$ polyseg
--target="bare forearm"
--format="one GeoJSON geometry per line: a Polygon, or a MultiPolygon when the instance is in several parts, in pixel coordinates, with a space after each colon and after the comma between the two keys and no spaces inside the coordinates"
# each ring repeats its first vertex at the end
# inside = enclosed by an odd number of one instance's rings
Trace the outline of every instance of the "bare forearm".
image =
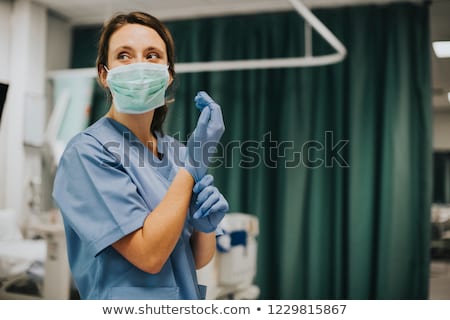
{"type": "Polygon", "coordinates": [[[196,268],[199,269],[208,264],[214,256],[216,248],[216,237],[215,232],[207,233],[200,232],[195,230],[191,238],[191,245],[195,261],[196,268]]]}
{"type": "Polygon", "coordinates": [[[166,194],[160,203],[147,217],[142,228],[116,242],[113,246],[132,263],[142,270],[152,273],[157,273],[164,264],[173,250],[180,236],[186,217],[192,194],[193,182],[192,176],[185,169],[180,169],[173,181],[166,194]]]}

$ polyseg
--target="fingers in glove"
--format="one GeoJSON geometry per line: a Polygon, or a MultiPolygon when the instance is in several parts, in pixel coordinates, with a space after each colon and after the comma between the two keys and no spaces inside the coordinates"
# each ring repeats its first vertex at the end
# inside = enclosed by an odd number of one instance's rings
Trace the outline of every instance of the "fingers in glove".
{"type": "Polygon", "coordinates": [[[203,215],[201,216],[205,216],[204,212],[205,213],[212,208],[212,206],[218,202],[220,198],[220,194],[217,192],[213,193],[212,193],[200,207],[201,211],[202,209],[203,215]]]}
{"type": "Polygon", "coordinates": [[[218,192],[218,190],[215,186],[211,185],[206,187],[197,195],[197,199],[196,203],[200,205],[201,205],[206,201],[208,197],[210,197],[213,193],[218,192]]]}
{"type": "Polygon", "coordinates": [[[204,91],[199,91],[194,99],[196,105],[199,110],[202,110],[207,106],[212,103],[214,103],[214,100],[204,91]]]}
{"type": "Polygon", "coordinates": [[[202,91],[200,91],[195,98],[195,102],[197,107],[199,110],[203,110],[207,106],[210,108],[211,112],[211,120],[214,123],[222,125],[223,123],[223,119],[222,112],[220,107],[206,92],[202,91]]]}
{"type": "Polygon", "coordinates": [[[210,108],[204,108],[201,112],[198,120],[196,129],[199,128],[206,128],[210,119],[211,112],[210,108]]]}
{"type": "Polygon", "coordinates": [[[195,219],[197,219],[201,218],[203,214],[200,208],[196,210],[192,217],[195,219]]]}
{"type": "Polygon", "coordinates": [[[210,210],[213,212],[228,212],[229,210],[229,205],[228,203],[223,196],[220,196],[219,202],[218,200],[213,206],[212,206],[210,210]]]}
{"type": "Polygon", "coordinates": [[[211,110],[210,117],[211,122],[215,124],[218,127],[223,127],[223,129],[222,129],[224,132],[224,126],[223,117],[222,113],[221,108],[218,104],[214,103],[212,103],[209,106],[210,110],[211,110]]]}
{"type": "MultiPolygon", "coordinates": [[[[197,210],[193,217],[196,219],[198,218],[207,216],[207,213],[210,209],[220,198],[220,194],[218,191],[216,192],[211,192],[205,200],[201,202],[198,200],[196,201],[201,204],[199,210],[197,210]]],[[[216,188],[214,189],[217,190],[216,188]]]]}
{"type": "Polygon", "coordinates": [[[207,187],[213,184],[214,180],[213,176],[209,174],[207,174],[198,182],[195,185],[193,189],[193,192],[197,194],[198,194],[207,187]]]}

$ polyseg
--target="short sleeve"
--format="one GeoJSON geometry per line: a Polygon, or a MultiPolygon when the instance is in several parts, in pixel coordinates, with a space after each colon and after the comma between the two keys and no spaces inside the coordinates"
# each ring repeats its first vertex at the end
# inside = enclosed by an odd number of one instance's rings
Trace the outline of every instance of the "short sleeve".
{"type": "Polygon", "coordinates": [[[60,209],[66,226],[70,227],[78,236],[81,241],[86,244],[89,252],[94,256],[107,247],[120,239],[124,236],[142,227],[145,219],[149,213],[149,209],[146,205],[136,186],[116,158],[103,147],[100,142],[88,135],[80,135],[76,141],[69,144],[64,153],[59,164],[54,182],[53,195],[56,203],[60,209]]]}

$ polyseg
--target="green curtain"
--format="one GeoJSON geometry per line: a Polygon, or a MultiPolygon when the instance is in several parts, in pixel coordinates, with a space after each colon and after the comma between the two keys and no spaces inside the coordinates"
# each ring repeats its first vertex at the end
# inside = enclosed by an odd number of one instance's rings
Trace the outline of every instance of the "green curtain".
{"type": "MultiPolygon", "coordinates": [[[[177,75],[175,101],[171,107],[166,131],[182,140],[194,129],[198,114],[192,100],[198,90],[207,90],[223,108],[226,129],[213,171],[217,185],[229,201],[232,211],[249,213],[259,217],[258,258],[256,284],[261,288],[261,299],[425,299],[428,295],[429,247],[431,192],[431,115],[428,6],[404,3],[384,6],[370,6],[315,10],[316,14],[348,48],[348,55],[343,63],[321,67],[186,74],[177,75]]],[[[193,61],[282,57],[303,55],[303,20],[294,12],[200,19],[168,22],[168,26],[174,34],[178,62],[193,61]]],[[[329,53],[332,49],[315,33],[313,39],[315,54],[329,53]]]]}
{"type": "MultiPolygon", "coordinates": [[[[429,232],[431,190],[431,127],[428,20],[428,8],[423,5],[400,4],[381,7],[376,6],[320,10],[314,12],[345,44],[349,52],[345,62],[328,67],[223,72],[179,75],[176,99],[169,118],[169,133],[180,132],[182,136],[194,128],[197,115],[191,101],[197,90],[205,89],[222,105],[227,130],[218,154],[223,160],[221,165],[213,170],[217,184],[229,200],[232,211],[247,212],[258,216],[260,224],[257,283],[264,299],[420,299],[428,297],[429,232]]],[[[206,19],[170,23],[177,47],[178,61],[193,61],[294,56],[303,54],[303,20],[294,12],[206,19]]],[[[330,53],[330,47],[315,34],[314,41],[315,54],[330,53]]]]}

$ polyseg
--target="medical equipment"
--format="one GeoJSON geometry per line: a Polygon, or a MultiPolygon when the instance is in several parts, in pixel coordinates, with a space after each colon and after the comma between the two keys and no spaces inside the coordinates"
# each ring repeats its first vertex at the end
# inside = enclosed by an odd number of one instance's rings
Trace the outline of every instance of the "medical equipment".
{"type": "Polygon", "coordinates": [[[71,287],[71,277],[66,250],[66,241],[64,229],[60,214],[57,209],[46,214],[47,220],[42,219],[35,221],[29,225],[29,229],[37,233],[41,237],[46,240],[45,276],[43,283],[42,299],[56,300],[61,299],[69,299],[71,287]]]}
{"type": "Polygon", "coordinates": [[[450,206],[446,205],[433,204],[431,212],[431,257],[437,259],[442,258],[446,258],[450,257],[450,206]]]}
{"type": "Polygon", "coordinates": [[[94,78],[74,76],[69,74],[68,75],[55,78],[52,82],[53,90],[53,98],[54,104],[45,133],[45,147],[50,153],[52,165],[56,167],[65,148],[68,142],[73,136],[87,127],[89,123],[90,111],[90,105],[93,98],[94,82],[94,78]]]}
{"type": "Polygon", "coordinates": [[[0,241],[0,300],[11,299],[29,300],[30,299],[42,299],[44,269],[43,262],[45,261],[46,247],[46,240],[41,240],[22,239],[18,240],[0,241]]]}
{"type": "Polygon", "coordinates": [[[234,212],[226,214],[219,226],[225,233],[217,238],[217,251],[211,262],[203,268],[197,271],[199,283],[207,285],[207,292],[206,299],[258,299],[260,292],[260,288],[253,283],[257,270],[257,243],[256,238],[259,233],[259,221],[256,216],[245,213],[234,212]]]}
{"type": "Polygon", "coordinates": [[[71,278],[67,258],[64,230],[58,212],[49,212],[29,221],[26,232],[30,235],[29,239],[18,237],[0,240],[0,299],[46,299],[50,300],[69,299],[71,292],[71,278]]]}
{"type": "MultiPolygon", "coordinates": [[[[33,240],[24,238],[20,229],[17,216],[15,211],[11,209],[0,209],[0,299],[21,298],[26,299],[37,298],[40,290],[40,283],[32,280],[28,275],[29,270],[34,262],[40,262],[45,260],[45,240],[33,240]],[[22,292],[27,292],[28,294],[21,296],[22,292]]],[[[37,269],[35,264],[33,270],[37,269]]]]}

